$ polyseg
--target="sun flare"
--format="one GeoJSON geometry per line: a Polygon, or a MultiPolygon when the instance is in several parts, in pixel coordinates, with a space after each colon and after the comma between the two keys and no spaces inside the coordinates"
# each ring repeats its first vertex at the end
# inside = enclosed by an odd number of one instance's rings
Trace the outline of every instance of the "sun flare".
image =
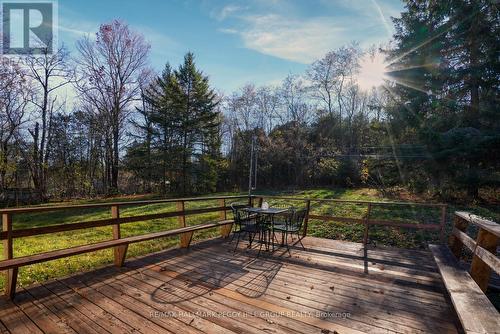
{"type": "Polygon", "coordinates": [[[363,56],[360,62],[360,69],[358,75],[358,83],[361,88],[365,90],[369,90],[374,87],[378,87],[384,84],[384,83],[387,78],[387,66],[384,60],[384,57],[379,53],[377,53],[373,56],[367,54],[363,56]]]}

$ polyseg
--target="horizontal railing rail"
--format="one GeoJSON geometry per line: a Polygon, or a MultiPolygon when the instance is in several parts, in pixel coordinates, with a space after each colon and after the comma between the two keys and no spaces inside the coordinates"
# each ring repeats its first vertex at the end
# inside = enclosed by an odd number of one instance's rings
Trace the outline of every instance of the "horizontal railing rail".
{"type": "Polygon", "coordinates": [[[369,228],[374,225],[401,228],[407,228],[421,230],[435,230],[439,231],[439,237],[442,243],[445,238],[445,232],[447,205],[438,203],[401,202],[383,202],[356,200],[330,199],[293,197],[279,196],[257,195],[253,197],[259,198],[259,204],[265,199],[299,201],[304,202],[307,210],[307,215],[304,224],[304,229],[303,236],[307,234],[308,223],[310,219],[325,221],[331,221],[347,223],[361,224],[365,225],[363,240],[364,245],[368,242],[369,228]],[[398,220],[391,220],[375,219],[371,218],[372,209],[377,206],[394,206],[415,206],[437,208],[440,210],[440,217],[437,223],[431,224],[427,223],[423,224],[410,223],[398,220]],[[328,215],[314,214],[311,208],[313,203],[332,203],[353,204],[366,205],[366,211],[362,218],[345,217],[328,215]]]}
{"type": "MultiPolygon", "coordinates": [[[[214,207],[197,209],[193,209],[182,211],[173,211],[169,212],[145,215],[125,217],[105,219],[72,223],[59,224],[46,226],[12,230],[10,236],[14,238],[33,236],[54,233],[90,228],[109,226],[117,224],[121,224],[135,222],[151,220],[163,218],[168,218],[177,217],[182,215],[186,216],[212,212],[224,211],[232,209],[229,205],[222,207],[214,207]]],[[[8,239],[9,235],[8,231],[0,232],[0,240],[8,239]]]]}
{"type": "MultiPolygon", "coordinates": [[[[2,217],[2,229],[0,233],[0,239],[3,244],[4,261],[24,263],[30,263],[30,259],[19,260],[13,256],[13,239],[63,232],[108,226],[112,226],[112,238],[95,244],[84,245],[73,251],[69,248],[64,250],[58,250],[58,254],[51,254],[55,251],[45,253],[48,259],[72,255],[97,249],[114,248],[114,263],[118,266],[122,265],[127,251],[128,242],[135,242],[140,239],[147,238],[149,234],[141,236],[121,238],[120,226],[127,223],[177,217],[178,227],[172,233],[154,232],[161,236],[180,235],[180,247],[188,247],[195,229],[190,230],[186,223],[187,216],[219,211],[219,220],[223,222],[220,226],[222,236],[229,235],[232,225],[228,222],[226,212],[231,209],[230,202],[243,202],[253,206],[256,199],[260,207],[264,198],[269,199],[278,199],[292,201],[304,201],[307,211],[304,227],[303,236],[307,235],[309,219],[365,224],[363,243],[367,242],[370,225],[376,225],[440,230],[443,238],[444,225],[446,214],[446,205],[442,204],[413,203],[403,202],[376,202],[352,200],[305,198],[277,196],[247,195],[236,196],[219,196],[176,198],[168,199],[97,203],[73,205],[59,205],[0,209],[0,213],[2,217]],[[109,208],[111,218],[48,225],[16,229],[13,228],[13,219],[16,215],[60,211],[72,211],[109,208]],[[370,215],[372,208],[381,205],[404,205],[436,207],[441,208],[441,222],[437,224],[412,224],[396,221],[373,219],[370,215]],[[338,217],[311,213],[311,203],[350,203],[368,206],[363,218],[338,217]],[[175,203],[175,207],[172,211],[131,216],[120,216],[120,209],[126,207],[161,204],[175,203]],[[217,201],[219,205],[200,208],[185,209],[188,202],[217,201]]],[[[12,297],[17,279],[17,268],[7,269],[7,276],[5,292],[12,297]]],[[[45,257],[44,253],[38,253],[33,261],[42,262],[45,257]]]]}
{"type": "Polygon", "coordinates": [[[64,210],[70,210],[98,208],[104,208],[114,206],[122,207],[127,206],[134,206],[158,204],[169,203],[175,203],[180,201],[189,202],[203,201],[227,199],[237,199],[248,198],[248,195],[235,195],[231,196],[222,196],[200,197],[178,198],[169,199],[151,200],[131,201],[115,202],[93,203],[87,204],[65,205],[42,206],[38,206],[15,208],[4,208],[0,209],[0,214],[8,213],[9,214],[16,214],[27,213],[44,212],[64,210]]]}
{"type": "Polygon", "coordinates": [[[118,266],[123,265],[129,243],[144,241],[160,237],[180,235],[180,247],[188,247],[191,241],[193,232],[202,229],[214,227],[220,227],[221,236],[227,237],[231,231],[232,221],[227,220],[226,212],[231,209],[227,202],[232,201],[243,200],[251,204],[252,198],[247,195],[238,196],[219,196],[139,201],[114,202],[74,205],[61,205],[0,209],[2,220],[2,229],[0,235],[3,245],[3,259],[0,264],[6,268],[5,294],[12,298],[15,292],[18,271],[17,267],[64,257],[110,248],[114,248],[114,263],[118,266]],[[106,226],[112,226],[112,238],[101,242],[40,253],[19,258],[14,258],[13,240],[19,238],[106,226]],[[58,211],[73,211],[88,209],[99,209],[109,207],[111,218],[105,219],[67,223],[17,229],[13,229],[13,217],[17,215],[58,211]],[[120,225],[128,223],[151,220],[178,217],[178,229],[169,230],[131,237],[122,238],[120,225]],[[171,211],[152,214],[120,217],[120,208],[126,207],[161,204],[167,204],[175,202],[175,211],[171,211]],[[186,216],[201,214],[210,212],[219,212],[219,219],[222,224],[201,224],[193,226],[186,226],[186,216]],[[189,209],[184,208],[187,202],[218,201],[218,206],[189,209]]]}
{"type": "Polygon", "coordinates": [[[333,202],[346,203],[361,204],[384,205],[394,205],[415,206],[438,207],[446,207],[448,204],[436,203],[413,202],[387,201],[377,201],[355,200],[340,199],[324,198],[297,197],[279,196],[271,195],[253,195],[254,198],[258,198],[277,199],[299,201],[306,201],[308,200],[318,202],[333,202]]]}
{"type": "Polygon", "coordinates": [[[500,225],[492,221],[470,213],[462,211],[458,211],[454,213],[454,226],[449,241],[450,250],[459,261],[462,257],[463,245],[472,252],[472,260],[470,268],[470,275],[484,292],[488,287],[491,276],[492,270],[500,275],[500,260],[497,256],[497,249],[500,239],[500,225]],[[466,231],[470,224],[475,225],[478,229],[477,237],[475,240],[468,235],[466,231]]]}

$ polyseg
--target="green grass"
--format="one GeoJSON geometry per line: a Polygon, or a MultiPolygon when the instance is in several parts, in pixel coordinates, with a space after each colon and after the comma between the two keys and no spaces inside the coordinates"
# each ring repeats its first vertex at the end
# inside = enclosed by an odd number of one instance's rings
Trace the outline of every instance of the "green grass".
{"type": "MultiPolygon", "coordinates": [[[[90,269],[113,262],[112,249],[100,251],[61,259],[20,268],[18,282],[21,286],[90,269]]],[[[107,240],[112,236],[111,226],[14,239],[14,256],[17,257],[107,240]]],[[[12,228],[17,229],[111,218],[109,208],[95,208],[91,209],[70,210],[14,215],[12,228]]],[[[427,241],[436,240],[436,232],[418,232],[382,227],[373,227],[370,232],[370,239],[378,243],[403,247],[423,247],[427,241]]],[[[419,207],[385,206],[372,208],[371,218],[404,220],[406,222],[439,222],[439,210],[419,207]]],[[[291,192],[265,192],[259,194],[268,195],[285,195],[316,198],[336,198],[350,200],[384,201],[376,191],[371,189],[317,189],[291,192]]],[[[320,237],[354,241],[358,242],[362,240],[363,232],[363,225],[331,222],[310,221],[309,235],[320,237]]],[[[124,237],[171,229],[178,227],[177,217],[130,223],[121,225],[121,232],[124,237]]],[[[316,214],[333,215],[345,217],[361,218],[366,211],[366,205],[347,203],[317,203],[312,206],[312,211],[316,214]]],[[[145,254],[178,245],[178,236],[134,244],[129,247],[127,257],[131,257],[145,254]]],[[[121,217],[176,211],[175,203],[165,203],[163,204],[145,205],[121,208],[121,217]]],[[[219,216],[218,212],[186,216],[187,225],[191,225],[217,220],[219,216]]],[[[473,207],[468,210],[498,220],[500,216],[497,208],[473,207]]],[[[148,199],[153,197],[120,198],[101,200],[80,200],[63,204],[77,204],[148,199]]],[[[219,206],[217,200],[195,202],[186,202],[186,210],[198,208],[219,206]]],[[[219,236],[217,228],[196,232],[193,239],[197,240],[219,236]]],[[[283,200],[269,200],[271,205],[291,203],[283,200]]],[[[4,275],[0,275],[0,286],[3,286],[4,275]]],[[[293,202],[297,206],[303,206],[304,202],[293,202]]],[[[450,211],[465,208],[451,207],[450,211]]],[[[3,248],[0,243],[0,253],[3,248]]],[[[231,195],[225,193],[220,195],[231,195]]]]}

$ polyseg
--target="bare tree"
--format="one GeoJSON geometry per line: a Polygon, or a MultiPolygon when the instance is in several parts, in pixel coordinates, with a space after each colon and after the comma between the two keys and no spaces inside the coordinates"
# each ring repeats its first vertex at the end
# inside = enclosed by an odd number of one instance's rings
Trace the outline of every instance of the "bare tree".
{"type": "Polygon", "coordinates": [[[58,101],[57,90],[71,82],[74,76],[74,72],[69,65],[69,54],[63,46],[54,53],[49,53],[49,49],[45,49],[41,55],[30,55],[25,58],[25,63],[28,70],[27,75],[31,78],[35,92],[32,102],[35,106],[33,114],[34,126],[28,130],[32,137],[33,141],[33,146],[32,157],[30,161],[32,172],[32,177],[35,189],[39,192],[42,200],[46,200],[47,196],[48,163],[52,134],[52,117],[64,105],[63,101],[58,101]]]}
{"type": "Polygon", "coordinates": [[[280,91],[280,99],[282,108],[281,113],[276,113],[282,124],[291,121],[298,123],[296,124],[307,122],[310,117],[310,107],[307,101],[306,88],[305,82],[299,76],[293,75],[288,75],[283,81],[280,91]]]}
{"type": "Polygon", "coordinates": [[[105,114],[110,133],[107,145],[111,153],[107,158],[109,158],[111,191],[118,192],[119,160],[120,144],[124,130],[124,125],[132,108],[133,102],[140,97],[140,87],[139,82],[141,70],[146,66],[150,47],[143,36],[129,29],[128,24],[115,20],[110,23],[101,25],[95,41],[88,36],[77,42],[77,46],[80,56],[77,60],[80,76],[77,86],[81,97],[94,107],[94,111],[105,114]]]}
{"type": "Polygon", "coordinates": [[[244,131],[249,131],[259,126],[259,117],[257,107],[257,94],[255,86],[252,84],[247,84],[241,88],[238,92],[234,92],[231,96],[226,99],[227,106],[230,116],[239,130],[244,131]]]}
{"type": "Polygon", "coordinates": [[[307,71],[307,77],[311,84],[310,88],[312,97],[324,104],[327,112],[333,114],[336,105],[338,109],[338,113],[341,121],[343,112],[343,97],[344,89],[348,84],[348,82],[353,80],[359,66],[359,59],[361,55],[361,51],[356,43],[327,53],[323,58],[314,62],[307,71]]]}
{"type": "Polygon", "coordinates": [[[272,130],[275,124],[276,113],[277,113],[279,106],[279,95],[277,91],[274,87],[264,86],[258,88],[256,94],[256,101],[258,109],[259,114],[262,119],[262,127],[268,134],[272,130]]]}
{"type": "Polygon", "coordinates": [[[26,72],[21,66],[10,59],[4,57],[0,57],[0,190],[5,189],[8,183],[6,179],[8,171],[18,167],[11,160],[11,153],[14,149],[16,144],[15,142],[21,126],[25,120],[27,106],[31,98],[32,92],[26,72]]]}

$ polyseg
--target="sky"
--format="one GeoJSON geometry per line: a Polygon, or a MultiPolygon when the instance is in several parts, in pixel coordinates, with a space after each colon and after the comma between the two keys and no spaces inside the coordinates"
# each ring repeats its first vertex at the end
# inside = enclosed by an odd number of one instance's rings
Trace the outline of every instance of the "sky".
{"type": "Polygon", "coordinates": [[[225,92],[231,92],[250,82],[259,85],[272,85],[278,83],[289,74],[302,74],[311,63],[329,51],[354,41],[359,42],[362,47],[388,42],[393,32],[391,16],[398,17],[403,6],[400,0],[249,0],[245,1],[225,0],[87,0],[83,1],[69,0],[58,0],[59,44],[64,43],[73,54],[75,51],[75,42],[87,34],[94,35],[100,24],[119,19],[128,23],[132,29],[144,35],[151,45],[150,61],[153,68],[160,71],[167,61],[176,67],[181,63],[185,52],[194,51],[197,65],[209,78],[214,87],[225,92]]]}

